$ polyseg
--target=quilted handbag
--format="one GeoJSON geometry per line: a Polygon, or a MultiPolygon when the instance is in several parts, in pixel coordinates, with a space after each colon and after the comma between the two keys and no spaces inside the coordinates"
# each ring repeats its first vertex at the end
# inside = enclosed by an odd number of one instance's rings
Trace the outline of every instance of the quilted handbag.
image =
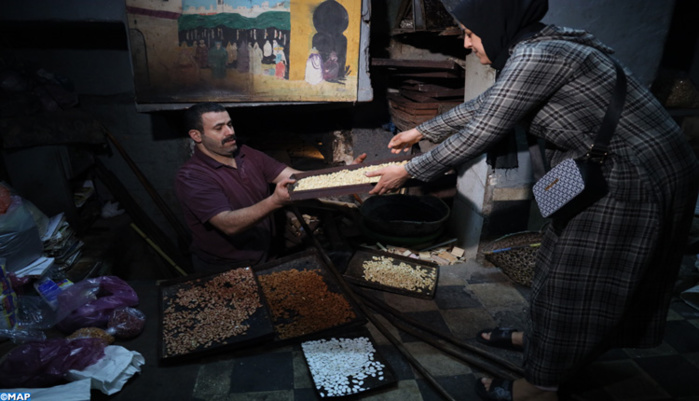
{"type": "Polygon", "coordinates": [[[594,142],[585,156],[575,159],[565,159],[545,174],[532,188],[535,199],[543,217],[549,217],[556,220],[565,222],[604,196],[608,191],[606,181],[602,173],[602,165],[608,153],[608,144],[615,129],[625,100],[626,90],[626,76],[622,68],[614,59],[617,77],[614,93],[594,142]]]}
{"type": "Polygon", "coordinates": [[[543,217],[549,217],[561,220],[568,220],[604,196],[608,190],[601,168],[601,163],[586,157],[581,159],[566,159],[554,167],[538,181],[533,188],[534,197],[543,217]]]}

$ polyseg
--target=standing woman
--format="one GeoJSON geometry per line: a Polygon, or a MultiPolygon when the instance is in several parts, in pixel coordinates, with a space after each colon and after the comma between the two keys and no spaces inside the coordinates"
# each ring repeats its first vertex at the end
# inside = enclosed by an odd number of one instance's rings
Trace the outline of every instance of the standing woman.
{"type": "MultiPolygon", "coordinates": [[[[524,378],[512,382],[484,378],[476,382],[476,389],[483,399],[533,399],[556,400],[558,387],[606,350],[615,347],[655,347],[661,342],[673,285],[678,272],[697,197],[699,165],[678,126],[648,90],[627,71],[626,100],[602,170],[609,189],[605,196],[564,224],[548,224],[540,249],[531,293],[528,324],[524,332],[524,378]]],[[[611,50],[588,32],[539,23],[548,10],[547,0],[441,0],[465,32],[464,44],[485,64],[499,70],[495,83],[480,96],[408,131],[397,134],[387,146],[395,153],[408,150],[422,138],[441,144],[403,166],[391,166],[367,174],[382,177],[371,193],[380,194],[397,189],[410,177],[427,181],[480,155],[512,132],[516,123],[527,123],[530,134],[547,141],[546,159],[552,167],[567,158],[583,156],[591,145],[613,94],[617,76],[611,50]]],[[[513,335],[521,342],[522,332],[513,335]]]]}

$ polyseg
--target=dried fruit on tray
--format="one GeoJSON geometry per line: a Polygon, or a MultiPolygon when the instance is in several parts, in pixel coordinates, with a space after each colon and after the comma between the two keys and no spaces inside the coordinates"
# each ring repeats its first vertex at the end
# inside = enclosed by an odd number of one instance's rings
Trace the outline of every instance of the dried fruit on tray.
{"type": "MultiPolygon", "coordinates": [[[[373,163],[363,163],[344,166],[339,166],[316,170],[297,173],[290,177],[297,181],[288,187],[291,200],[299,200],[348,195],[372,191],[375,183],[379,181],[380,177],[367,177],[364,173],[395,165],[402,165],[408,162],[413,156],[409,154],[389,159],[378,160],[373,163]]],[[[420,181],[410,178],[403,186],[412,186],[420,181]]]]}
{"type": "Polygon", "coordinates": [[[350,304],[343,294],[331,291],[319,271],[306,269],[288,269],[266,274],[259,274],[258,278],[272,315],[276,333],[281,340],[303,336],[352,322],[357,316],[350,304]]]}
{"type": "Polygon", "coordinates": [[[433,269],[429,270],[420,268],[395,259],[391,257],[379,256],[375,256],[370,260],[364,261],[362,265],[363,269],[363,278],[368,281],[373,282],[387,286],[394,287],[410,291],[422,292],[424,288],[427,288],[436,278],[436,271],[433,269]]]}
{"type": "Polygon", "coordinates": [[[353,256],[344,275],[345,279],[358,285],[421,298],[432,298],[435,294],[438,278],[438,266],[434,263],[405,257],[384,252],[369,250],[359,250],[353,256]]]}
{"type": "Polygon", "coordinates": [[[347,396],[364,392],[395,383],[394,374],[378,353],[370,337],[363,335],[350,337],[346,336],[302,342],[301,346],[317,391],[321,398],[347,396]]]}
{"type": "Polygon", "coordinates": [[[222,347],[247,344],[251,341],[265,338],[270,339],[273,335],[273,330],[266,310],[261,302],[259,285],[251,268],[237,268],[215,275],[200,278],[168,286],[162,289],[162,357],[166,358],[187,355],[222,347]]]}
{"type": "Polygon", "coordinates": [[[294,185],[294,191],[300,191],[318,189],[323,188],[336,187],[374,183],[378,182],[381,176],[371,177],[367,177],[364,173],[395,165],[403,165],[407,163],[407,159],[403,161],[383,163],[381,164],[362,167],[355,169],[347,169],[325,174],[314,175],[299,179],[294,185]]]}

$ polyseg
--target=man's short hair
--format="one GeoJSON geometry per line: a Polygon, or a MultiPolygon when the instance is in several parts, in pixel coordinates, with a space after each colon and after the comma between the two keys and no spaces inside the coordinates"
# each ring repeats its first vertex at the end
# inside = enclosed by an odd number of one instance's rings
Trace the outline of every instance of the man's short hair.
{"type": "Polygon", "coordinates": [[[204,128],[203,126],[202,115],[209,112],[225,112],[227,111],[225,107],[218,103],[210,102],[206,102],[204,103],[198,103],[186,109],[184,116],[185,127],[187,132],[193,129],[203,132],[204,128]]]}

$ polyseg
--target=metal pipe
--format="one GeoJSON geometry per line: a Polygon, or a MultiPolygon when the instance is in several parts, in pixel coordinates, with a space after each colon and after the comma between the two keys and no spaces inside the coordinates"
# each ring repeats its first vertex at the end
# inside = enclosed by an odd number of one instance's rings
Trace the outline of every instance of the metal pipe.
{"type": "Polygon", "coordinates": [[[339,284],[352,299],[362,312],[371,322],[396,348],[408,361],[426,380],[441,396],[450,401],[456,401],[437,381],[410,353],[388,330],[368,309],[349,286],[335,267],[332,261],[319,243],[306,223],[297,207],[291,206],[293,212],[313,242],[330,271],[336,278],[339,284]]]}

